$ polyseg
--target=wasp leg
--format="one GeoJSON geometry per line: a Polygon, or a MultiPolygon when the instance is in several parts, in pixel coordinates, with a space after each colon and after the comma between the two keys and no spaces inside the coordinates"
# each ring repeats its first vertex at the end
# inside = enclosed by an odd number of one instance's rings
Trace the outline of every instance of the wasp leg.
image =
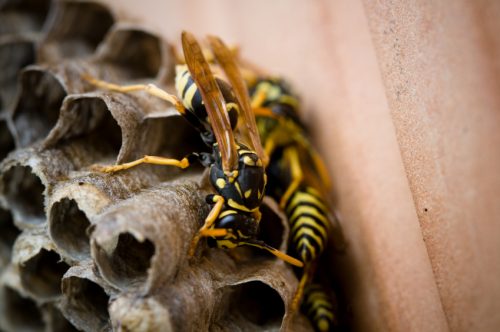
{"type": "Polygon", "coordinates": [[[284,155],[289,164],[291,169],[291,173],[292,181],[283,195],[280,200],[280,207],[283,211],[286,204],[291,195],[295,192],[302,181],[303,175],[302,169],[300,164],[300,160],[296,148],[289,148],[285,150],[284,155]]]}
{"type": "Polygon", "coordinates": [[[264,148],[264,153],[266,157],[266,160],[263,160],[264,166],[266,166],[267,167],[269,163],[272,156],[272,154],[276,147],[275,141],[271,138],[269,139],[267,139],[264,148]]]}
{"type": "Polygon", "coordinates": [[[263,89],[259,90],[258,90],[254,96],[253,94],[251,101],[251,105],[252,109],[255,109],[260,108],[266,99],[268,94],[267,90],[261,90],[263,89]]]}
{"type": "Polygon", "coordinates": [[[310,151],[312,159],[314,166],[318,172],[320,178],[325,189],[329,190],[330,188],[331,190],[331,180],[327,170],[327,168],[324,162],[324,161],[319,154],[315,149],[310,143],[309,141],[305,140],[299,140],[300,144],[309,151],[310,151]]]}
{"type": "Polygon", "coordinates": [[[186,111],[182,103],[176,96],[169,93],[159,88],[153,84],[146,84],[126,85],[124,86],[115,84],[100,80],[91,76],[85,73],[82,77],[88,82],[93,85],[100,88],[118,92],[127,93],[129,92],[142,91],[166,101],[174,105],[178,112],[183,115],[187,112],[186,111]]]}
{"type": "Polygon", "coordinates": [[[131,168],[141,164],[151,164],[160,165],[173,166],[178,167],[183,169],[190,166],[190,156],[184,158],[180,160],[161,157],[155,156],[149,156],[147,155],[142,158],[134,161],[122,164],[110,166],[98,166],[100,165],[93,166],[93,169],[102,172],[111,173],[131,168]]]}
{"type": "Polygon", "coordinates": [[[189,258],[194,256],[199,241],[203,235],[203,233],[211,227],[217,219],[220,213],[225,202],[224,198],[219,195],[214,195],[213,200],[215,204],[207,217],[206,217],[204,225],[200,229],[193,239],[190,246],[188,253],[189,258]]]}
{"type": "Polygon", "coordinates": [[[271,109],[267,107],[257,107],[252,109],[253,112],[256,117],[259,116],[276,119],[279,119],[279,115],[278,117],[275,113],[273,113],[272,109],[271,109]]]}
{"type": "Polygon", "coordinates": [[[312,276],[315,269],[312,267],[316,264],[312,264],[310,263],[304,268],[303,273],[298,286],[291,303],[291,312],[293,313],[297,312],[301,302],[305,287],[312,276]]]}
{"type": "Polygon", "coordinates": [[[310,149],[313,161],[321,179],[326,189],[331,189],[331,180],[324,162],[320,155],[313,149],[310,149]]]}

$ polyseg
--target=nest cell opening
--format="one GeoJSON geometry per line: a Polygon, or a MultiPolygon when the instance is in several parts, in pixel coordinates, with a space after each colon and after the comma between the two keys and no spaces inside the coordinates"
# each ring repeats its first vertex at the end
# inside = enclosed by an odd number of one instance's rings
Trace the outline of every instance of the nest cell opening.
{"type": "Polygon", "coordinates": [[[155,246],[150,240],[146,239],[142,242],[138,241],[131,233],[121,233],[118,237],[116,246],[112,253],[109,255],[100,250],[96,259],[98,265],[102,274],[106,279],[117,287],[123,289],[135,284],[144,282],[148,275],[148,269],[150,268],[152,258],[155,253],[155,246]]]}
{"type": "Polygon", "coordinates": [[[65,318],[60,310],[56,306],[52,305],[48,305],[44,307],[44,308],[47,325],[49,326],[48,330],[54,332],[75,332],[79,331],[74,325],[65,318]]]}
{"type": "Polygon", "coordinates": [[[109,110],[106,103],[100,97],[78,96],[74,98],[70,96],[66,99],[57,123],[54,128],[49,134],[45,143],[45,147],[52,147],[78,137],[86,136],[90,137],[89,144],[93,144],[98,150],[106,154],[110,154],[114,156],[118,155],[122,144],[122,134],[121,129],[109,110]]]}
{"type": "Polygon", "coordinates": [[[61,280],[65,272],[69,269],[69,265],[63,262],[60,257],[56,252],[42,249],[38,254],[21,264],[19,269],[20,273],[21,283],[25,289],[35,296],[44,299],[49,299],[57,297],[61,294],[61,280]]]}
{"type": "Polygon", "coordinates": [[[6,210],[0,209],[0,243],[7,251],[8,256],[10,257],[11,249],[16,239],[20,233],[20,230],[14,225],[12,216],[10,212],[6,210]]]}
{"type": "Polygon", "coordinates": [[[5,320],[1,325],[5,324],[10,327],[13,331],[45,331],[45,325],[42,319],[42,315],[35,302],[30,299],[23,297],[15,290],[9,287],[4,286],[1,302],[3,302],[3,308],[4,312],[0,314],[5,320]]]}
{"type": "Polygon", "coordinates": [[[87,331],[107,331],[109,326],[109,319],[108,307],[109,297],[101,286],[90,280],[74,276],[63,279],[62,283],[62,289],[65,299],[62,305],[62,309],[65,314],[77,328],[87,331]],[[71,319],[72,316],[76,319],[71,319]]]}
{"type": "Polygon", "coordinates": [[[14,112],[14,125],[16,129],[20,146],[26,146],[38,140],[46,137],[49,132],[55,125],[59,116],[59,111],[66,93],[64,88],[52,74],[35,69],[31,69],[22,73],[21,78],[21,91],[14,112]]]}
{"type": "Polygon", "coordinates": [[[285,306],[283,301],[278,292],[266,284],[260,281],[251,281],[233,287],[234,291],[231,295],[230,301],[233,315],[242,316],[254,324],[263,327],[280,326],[285,313],[285,306]]]}
{"type": "Polygon", "coordinates": [[[193,152],[210,152],[208,148],[203,142],[198,131],[181,115],[176,115],[172,116],[159,118],[149,118],[144,122],[152,129],[145,133],[151,136],[143,138],[149,141],[155,141],[160,143],[152,150],[146,152],[150,154],[165,155],[180,159],[193,152]],[[158,136],[152,137],[150,134],[154,132],[158,136]]]}
{"type": "Polygon", "coordinates": [[[0,44],[0,67],[2,70],[0,73],[0,108],[4,109],[8,109],[14,100],[17,89],[17,78],[20,70],[28,65],[34,63],[35,59],[35,47],[33,41],[17,40],[1,43],[0,44]]]}
{"type": "Polygon", "coordinates": [[[122,67],[127,76],[127,79],[139,79],[154,78],[158,73],[162,64],[162,51],[161,42],[159,38],[147,32],[133,29],[114,30],[103,45],[100,56],[101,60],[122,67]]]}
{"type": "Polygon", "coordinates": [[[51,30],[48,34],[48,38],[52,44],[51,46],[58,50],[54,53],[60,58],[81,58],[93,54],[98,45],[103,39],[111,27],[114,23],[114,19],[107,7],[97,2],[77,1],[79,2],[68,1],[59,3],[58,11],[51,30]]]}
{"type": "Polygon", "coordinates": [[[0,20],[2,23],[0,26],[0,34],[20,34],[30,32],[40,32],[46,19],[51,4],[51,0],[23,0],[19,1],[8,1],[4,4],[0,5],[1,12],[0,13],[0,20]]]}
{"type": "Polygon", "coordinates": [[[28,166],[17,165],[10,168],[3,176],[4,194],[8,204],[14,215],[19,217],[21,221],[33,224],[40,224],[45,222],[44,201],[44,195],[45,187],[39,177],[33,173],[32,168],[28,166]]]}
{"type": "Polygon", "coordinates": [[[14,140],[5,120],[0,120],[0,161],[4,159],[8,154],[10,151],[14,150],[15,146],[14,140]]]}
{"type": "Polygon", "coordinates": [[[122,143],[122,134],[121,129],[118,124],[109,111],[105,102],[99,98],[82,98],[74,101],[74,105],[75,111],[81,118],[75,121],[75,125],[79,126],[79,128],[86,128],[94,137],[98,141],[104,146],[108,146],[112,151],[113,156],[118,156],[122,143]],[[82,123],[86,123],[86,127],[82,126],[82,123]]]}
{"type": "Polygon", "coordinates": [[[83,211],[79,209],[77,202],[72,199],[64,198],[58,202],[54,203],[49,214],[49,230],[51,238],[61,251],[76,260],[83,260],[90,257],[90,241],[87,230],[90,225],[89,220],[83,211]]]}

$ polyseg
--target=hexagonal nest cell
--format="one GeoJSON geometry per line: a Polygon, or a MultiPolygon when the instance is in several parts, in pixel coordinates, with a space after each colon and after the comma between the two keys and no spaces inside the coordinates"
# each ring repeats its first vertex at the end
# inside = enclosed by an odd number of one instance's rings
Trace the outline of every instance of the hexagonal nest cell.
{"type": "Polygon", "coordinates": [[[21,283],[26,290],[35,296],[44,299],[48,299],[57,298],[61,293],[60,283],[65,272],[69,269],[69,265],[68,265],[62,261],[60,255],[53,251],[49,251],[42,249],[39,253],[32,257],[21,265],[19,269],[21,283]]]}
{"type": "Polygon", "coordinates": [[[151,260],[155,252],[155,246],[150,240],[146,239],[140,243],[131,233],[123,233],[118,236],[116,246],[110,255],[103,254],[101,260],[103,267],[106,266],[106,276],[111,279],[114,285],[118,285],[125,286],[144,282],[147,277],[147,272],[151,265],[151,260]]]}
{"type": "Polygon", "coordinates": [[[45,137],[56,123],[63,100],[66,95],[66,91],[57,78],[49,73],[36,69],[31,69],[23,72],[21,76],[21,90],[15,106],[13,119],[20,145],[26,146],[45,137]]]}
{"type": "Polygon", "coordinates": [[[109,319],[108,308],[109,297],[101,286],[91,280],[74,276],[63,279],[62,286],[62,290],[64,297],[61,305],[63,313],[70,317],[70,321],[78,328],[85,331],[103,331],[109,329],[109,319]]]}
{"type": "Polygon", "coordinates": [[[249,322],[256,325],[261,329],[276,327],[281,325],[281,320],[285,312],[285,307],[282,299],[278,293],[271,287],[259,281],[254,281],[234,286],[231,302],[232,315],[241,316],[245,317],[249,322]]]}
{"type": "Polygon", "coordinates": [[[61,251],[70,257],[76,260],[82,260],[90,258],[90,239],[87,231],[90,226],[90,222],[84,212],[80,210],[76,201],[64,197],[61,201],[54,203],[49,214],[49,232],[53,241],[61,251]]]}
{"type": "Polygon", "coordinates": [[[8,286],[3,286],[0,290],[0,318],[0,327],[8,331],[45,331],[45,324],[42,318],[42,314],[35,301],[22,295],[16,290],[8,286]]]}
{"type": "Polygon", "coordinates": [[[14,34],[19,35],[31,33],[40,33],[47,17],[52,1],[50,0],[8,0],[1,3],[0,6],[0,20],[2,23],[0,30],[0,35],[14,34]]]}
{"type": "Polygon", "coordinates": [[[4,159],[10,151],[11,152],[15,148],[15,144],[14,139],[9,129],[6,121],[4,120],[0,120],[0,161],[4,159]]]}
{"type": "Polygon", "coordinates": [[[7,170],[3,175],[0,181],[0,185],[3,189],[3,194],[8,205],[15,217],[20,219],[25,222],[32,224],[40,224],[45,222],[44,202],[45,198],[45,187],[40,178],[35,174],[30,166],[15,165],[7,170]]]}
{"type": "Polygon", "coordinates": [[[21,232],[14,224],[13,221],[12,214],[7,210],[0,208],[0,230],[1,228],[0,237],[0,269],[7,265],[10,260],[13,245],[16,239],[21,232]]]}

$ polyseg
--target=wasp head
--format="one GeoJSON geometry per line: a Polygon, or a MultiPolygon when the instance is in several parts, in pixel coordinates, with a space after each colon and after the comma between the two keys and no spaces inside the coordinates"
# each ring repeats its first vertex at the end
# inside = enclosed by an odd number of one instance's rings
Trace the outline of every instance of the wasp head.
{"type": "Polygon", "coordinates": [[[258,232],[258,227],[259,221],[251,214],[243,213],[233,210],[228,210],[221,213],[214,225],[214,229],[223,229],[228,233],[223,236],[215,237],[209,237],[208,242],[209,246],[223,248],[234,248],[238,246],[243,242],[256,237],[258,232]]]}

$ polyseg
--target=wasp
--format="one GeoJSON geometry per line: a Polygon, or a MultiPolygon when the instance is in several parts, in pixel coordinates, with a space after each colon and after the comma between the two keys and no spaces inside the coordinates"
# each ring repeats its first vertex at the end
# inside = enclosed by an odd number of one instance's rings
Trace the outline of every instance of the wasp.
{"type": "Polygon", "coordinates": [[[301,307],[303,312],[309,317],[316,331],[321,332],[327,332],[332,330],[339,325],[334,312],[334,305],[326,289],[320,283],[310,283],[305,287],[303,299],[301,307]]]}
{"type": "MultiPolygon", "coordinates": [[[[255,115],[260,137],[263,143],[265,152],[269,159],[267,170],[269,181],[268,194],[276,199],[287,218],[290,226],[289,251],[304,263],[304,268],[299,271],[300,281],[292,302],[292,311],[297,310],[307,286],[313,279],[318,261],[326,246],[329,238],[334,237],[338,248],[344,247],[344,240],[337,221],[328,207],[326,197],[331,185],[327,170],[321,157],[310,143],[308,131],[298,116],[299,100],[290,87],[283,79],[264,75],[250,85],[251,105],[255,115]]],[[[320,307],[327,317],[334,316],[332,307],[326,305],[320,307]]],[[[319,326],[331,326],[333,322],[323,320],[315,325],[320,332],[325,330],[319,326]]],[[[317,294],[306,294],[305,302],[310,304],[312,298],[319,298],[317,294]]],[[[315,314],[309,317],[314,323],[318,322],[315,314]]],[[[316,304],[311,307],[319,310],[320,305],[316,304]]]]}
{"type": "Polygon", "coordinates": [[[241,246],[250,246],[262,249],[291,264],[299,267],[304,266],[302,262],[256,239],[261,216],[259,208],[266,190],[267,176],[265,170],[266,158],[261,145],[254,116],[250,107],[250,100],[246,86],[232,53],[226,45],[217,37],[209,37],[209,43],[217,61],[229,80],[229,84],[222,80],[215,78],[198,42],[191,33],[182,32],[182,47],[186,64],[176,67],[176,88],[178,97],[163,90],[152,84],[122,86],[102,81],[87,75],[83,78],[95,86],[114,91],[126,93],[137,91],[144,91],[174,105],[178,112],[198,130],[203,141],[211,148],[211,152],[192,153],[180,160],[156,156],[145,156],[140,159],[119,165],[98,167],[99,170],[110,173],[127,169],[143,164],[167,165],[185,169],[197,161],[209,169],[209,177],[215,193],[207,196],[206,201],[212,207],[202,226],[192,240],[188,254],[192,257],[201,238],[209,238],[220,248],[233,248],[241,246]],[[244,124],[237,130],[241,140],[235,140],[235,132],[239,117],[244,124]]]}

